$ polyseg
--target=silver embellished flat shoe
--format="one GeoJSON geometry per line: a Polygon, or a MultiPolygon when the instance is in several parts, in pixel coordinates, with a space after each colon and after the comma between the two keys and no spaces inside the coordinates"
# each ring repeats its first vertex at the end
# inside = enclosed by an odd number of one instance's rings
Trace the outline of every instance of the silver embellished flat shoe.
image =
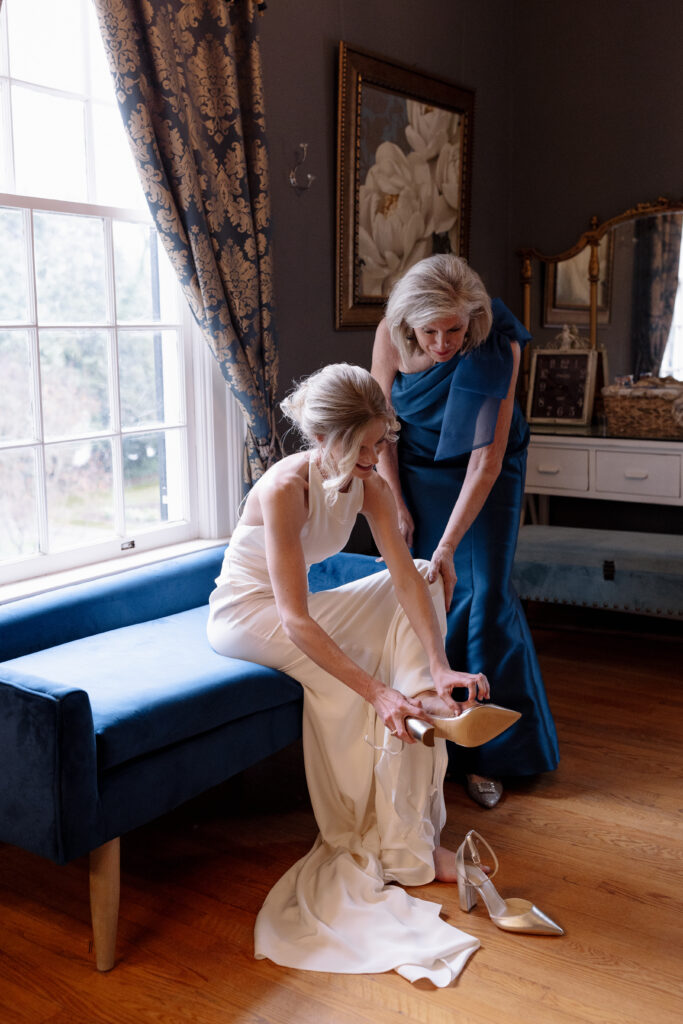
{"type": "Polygon", "coordinates": [[[497,805],[500,800],[503,793],[503,785],[499,780],[490,778],[476,777],[472,774],[466,775],[466,791],[473,801],[486,809],[490,809],[497,805]]]}
{"type": "Polygon", "coordinates": [[[492,880],[498,870],[498,861],[494,852],[485,840],[475,831],[470,830],[456,853],[456,872],[460,909],[469,913],[477,904],[477,895],[481,896],[492,921],[501,929],[521,933],[552,936],[564,935],[564,930],[528,900],[520,898],[502,899],[493,885],[492,880]],[[479,846],[487,859],[491,861],[493,869],[489,875],[483,869],[479,846]]]}
{"type": "Polygon", "coordinates": [[[433,724],[410,716],[405,719],[406,729],[414,739],[420,740],[425,746],[434,746],[434,738],[443,738],[465,747],[474,747],[482,745],[499,735],[521,718],[521,713],[489,703],[473,705],[458,716],[444,717],[433,715],[429,716],[433,724]]]}

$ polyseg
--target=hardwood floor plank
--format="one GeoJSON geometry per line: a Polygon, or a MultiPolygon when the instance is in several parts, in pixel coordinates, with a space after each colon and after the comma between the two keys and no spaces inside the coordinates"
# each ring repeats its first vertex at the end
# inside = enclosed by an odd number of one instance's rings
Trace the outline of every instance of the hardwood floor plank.
{"type": "Polygon", "coordinates": [[[21,1024],[416,1024],[679,1024],[683,995],[679,950],[683,947],[683,821],[680,813],[683,772],[683,644],[674,638],[581,633],[542,628],[534,635],[560,737],[562,760],[559,770],[532,780],[509,780],[503,801],[491,812],[472,804],[458,780],[445,783],[449,817],[443,840],[455,848],[469,827],[482,832],[502,862],[495,883],[501,895],[529,897],[566,929],[559,939],[507,934],[494,926],[482,905],[469,914],[460,912],[454,885],[433,884],[410,892],[442,904],[444,918],[482,942],[454,987],[438,991],[426,982],[411,985],[395,974],[356,976],[293,971],[253,957],[253,921],[269,888],[311,845],[316,835],[298,745],[122,840],[121,912],[116,969],[100,976],[91,953],[86,858],[61,868],[10,846],[0,846],[0,1018],[21,1024]]]}

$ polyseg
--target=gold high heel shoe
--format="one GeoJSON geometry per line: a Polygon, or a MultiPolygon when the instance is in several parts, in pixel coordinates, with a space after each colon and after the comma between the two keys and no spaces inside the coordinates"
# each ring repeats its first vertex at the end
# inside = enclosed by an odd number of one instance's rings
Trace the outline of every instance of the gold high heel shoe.
{"type": "Polygon", "coordinates": [[[456,871],[460,908],[468,913],[476,906],[477,894],[481,895],[492,921],[501,929],[523,933],[553,936],[564,935],[564,930],[528,900],[520,898],[502,899],[493,885],[492,879],[498,870],[498,859],[489,844],[476,831],[470,830],[456,853],[456,871]],[[478,844],[486,851],[486,859],[491,858],[493,870],[488,876],[483,869],[478,844]]]}
{"type": "Polygon", "coordinates": [[[433,723],[409,716],[405,720],[406,729],[413,738],[430,747],[434,746],[434,738],[443,738],[465,747],[474,747],[482,745],[500,734],[520,719],[521,713],[493,704],[474,704],[456,717],[445,717],[430,715],[433,723]]]}

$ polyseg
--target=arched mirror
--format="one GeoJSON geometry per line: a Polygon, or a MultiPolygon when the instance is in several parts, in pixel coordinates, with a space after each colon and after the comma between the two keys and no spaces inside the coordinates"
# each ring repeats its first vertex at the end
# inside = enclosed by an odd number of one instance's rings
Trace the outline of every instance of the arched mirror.
{"type": "Polygon", "coordinates": [[[683,291],[682,248],[683,202],[660,199],[653,203],[645,203],[601,223],[594,217],[589,228],[570,249],[551,257],[535,249],[521,250],[525,322],[538,345],[552,344],[565,325],[577,327],[576,334],[585,337],[592,348],[605,347],[611,375],[639,377],[647,373],[661,377],[669,375],[683,381],[683,291]]]}
{"type": "MultiPolygon", "coordinates": [[[[551,257],[535,249],[521,249],[524,320],[533,337],[535,349],[578,349],[597,350],[598,377],[595,392],[599,407],[601,384],[616,380],[625,386],[647,378],[672,378],[683,383],[683,202],[661,198],[653,203],[644,203],[601,223],[594,216],[587,231],[567,250],[551,257]]],[[[533,359],[533,348],[526,359],[525,390],[533,386],[528,366],[533,359]]]]}

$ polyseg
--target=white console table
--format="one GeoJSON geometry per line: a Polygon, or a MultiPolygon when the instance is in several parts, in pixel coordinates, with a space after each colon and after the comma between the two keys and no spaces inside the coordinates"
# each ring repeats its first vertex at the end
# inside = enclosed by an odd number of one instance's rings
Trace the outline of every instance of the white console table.
{"type": "Polygon", "coordinates": [[[683,532],[669,534],[625,531],[618,526],[613,530],[548,525],[548,505],[551,495],[683,507],[683,442],[620,439],[586,434],[563,434],[532,431],[527,467],[526,491],[530,525],[521,526],[512,578],[522,599],[683,619],[683,532]]]}
{"type": "Polygon", "coordinates": [[[600,436],[538,432],[532,428],[526,475],[526,494],[539,496],[538,511],[531,507],[531,521],[547,522],[547,495],[683,506],[683,442],[616,438],[600,436]]]}

